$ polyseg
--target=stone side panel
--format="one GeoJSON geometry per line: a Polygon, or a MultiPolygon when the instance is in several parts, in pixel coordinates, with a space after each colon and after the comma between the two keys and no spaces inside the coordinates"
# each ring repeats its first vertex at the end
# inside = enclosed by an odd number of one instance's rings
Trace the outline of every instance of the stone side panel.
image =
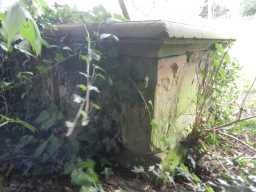
{"type": "Polygon", "coordinates": [[[158,63],[157,77],[157,81],[155,95],[154,112],[154,116],[152,130],[152,142],[154,147],[161,150],[166,150],[175,148],[179,141],[186,136],[189,132],[192,125],[194,119],[195,109],[196,87],[196,67],[200,59],[195,57],[198,53],[193,53],[193,60],[188,61],[192,56],[184,55],[167,58],[160,59],[158,63]]]}

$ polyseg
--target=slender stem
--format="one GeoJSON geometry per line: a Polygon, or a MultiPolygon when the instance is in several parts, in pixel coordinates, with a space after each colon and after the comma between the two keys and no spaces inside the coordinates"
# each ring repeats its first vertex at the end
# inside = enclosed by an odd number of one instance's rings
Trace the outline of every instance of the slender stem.
{"type": "Polygon", "coordinates": [[[67,133],[66,136],[74,138],[80,133],[82,127],[77,127],[77,125],[81,116],[83,110],[85,110],[86,115],[89,115],[90,105],[90,96],[91,82],[90,71],[92,56],[91,43],[90,38],[90,34],[86,25],[85,23],[83,26],[83,29],[86,35],[87,47],[88,52],[88,56],[86,60],[86,80],[85,84],[87,85],[87,89],[85,97],[80,105],[79,109],[76,115],[71,127],[69,128],[67,133]]]}
{"type": "Polygon", "coordinates": [[[218,131],[218,133],[222,135],[230,138],[244,145],[245,146],[249,147],[248,148],[256,153],[256,149],[250,145],[241,140],[234,136],[223,132],[222,131],[218,131]]]}
{"type": "Polygon", "coordinates": [[[243,119],[239,119],[228,123],[223,125],[218,126],[207,129],[204,130],[206,131],[219,130],[232,125],[243,121],[249,120],[255,118],[256,118],[256,114],[255,116],[248,117],[243,119]]]}
{"type": "Polygon", "coordinates": [[[87,75],[87,82],[86,82],[88,90],[87,88],[87,90],[85,100],[86,102],[85,107],[85,111],[88,115],[89,114],[90,98],[90,90],[91,86],[90,71],[91,60],[92,52],[91,47],[90,34],[87,28],[86,24],[84,24],[83,27],[86,32],[87,36],[88,48],[87,46],[88,52],[88,57],[86,65],[87,65],[86,71],[87,75]]]}
{"type": "Polygon", "coordinates": [[[245,104],[251,91],[254,86],[254,85],[256,82],[256,75],[252,83],[251,84],[251,85],[246,94],[243,100],[242,99],[242,103],[241,103],[239,112],[238,116],[238,120],[241,118],[244,107],[245,104]]]}

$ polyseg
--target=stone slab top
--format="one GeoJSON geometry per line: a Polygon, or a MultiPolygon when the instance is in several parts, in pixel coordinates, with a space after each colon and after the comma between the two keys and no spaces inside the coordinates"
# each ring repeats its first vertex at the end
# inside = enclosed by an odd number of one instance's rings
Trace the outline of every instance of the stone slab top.
{"type": "MultiPolygon", "coordinates": [[[[155,40],[166,41],[173,39],[177,39],[210,40],[235,40],[235,36],[231,33],[221,27],[204,25],[196,25],[160,20],[153,20],[149,21],[134,21],[118,22],[99,24],[89,24],[87,28],[98,31],[100,33],[110,33],[115,34],[118,38],[126,40],[133,39],[155,40]]],[[[67,24],[63,25],[58,25],[57,28],[58,33],[64,34],[68,34],[78,37],[82,35],[84,30],[81,24],[72,24],[68,25],[67,24]]]]}

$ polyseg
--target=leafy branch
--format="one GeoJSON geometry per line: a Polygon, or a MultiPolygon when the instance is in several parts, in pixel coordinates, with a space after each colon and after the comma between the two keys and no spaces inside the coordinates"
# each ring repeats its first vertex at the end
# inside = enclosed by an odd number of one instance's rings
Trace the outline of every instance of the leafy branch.
{"type": "Polygon", "coordinates": [[[13,123],[21,125],[25,128],[26,128],[34,133],[34,131],[35,133],[37,129],[35,127],[28,123],[19,119],[19,118],[14,119],[1,114],[0,115],[0,127],[2,127],[10,123],[13,123]]]}

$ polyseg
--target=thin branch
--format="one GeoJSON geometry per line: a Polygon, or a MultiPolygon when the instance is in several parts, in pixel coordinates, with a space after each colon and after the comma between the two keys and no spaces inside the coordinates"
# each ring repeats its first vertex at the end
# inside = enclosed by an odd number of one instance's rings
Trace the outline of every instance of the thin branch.
{"type": "Polygon", "coordinates": [[[239,114],[238,115],[238,119],[240,119],[241,118],[244,107],[245,104],[251,91],[254,86],[254,85],[256,82],[256,75],[252,83],[245,96],[243,100],[242,101],[241,105],[240,106],[239,114]]]}
{"type": "Polygon", "coordinates": [[[256,154],[256,149],[252,146],[246,143],[238,138],[234,136],[223,132],[219,130],[218,129],[218,133],[222,135],[232,139],[242,144],[247,147],[251,150],[255,152],[256,154]]]}
{"type": "Polygon", "coordinates": [[[248,117],[243,119],[239,119],[228,123],[223,125],[218,126],[207,129],[204,130],[206,131],[219,130],[224,128],[227,127],[231,126],[232,125],[240,122],[249,120],[255,118],[256,118],[256,114],[255,116],[248,117]]]}

